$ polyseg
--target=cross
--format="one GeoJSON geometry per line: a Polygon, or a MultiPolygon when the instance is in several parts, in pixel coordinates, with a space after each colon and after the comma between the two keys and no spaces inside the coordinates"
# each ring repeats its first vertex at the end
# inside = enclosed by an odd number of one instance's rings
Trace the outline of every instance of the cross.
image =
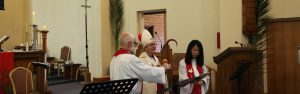
{"type": "Polygon", "coordinates": [[[89,66],[89,61],[88,48],[88,42],[87,38],[88,40],[87,35],[87,30],[88,32],[87,27],[87,8],[91,8],[92,7],[87,5],[87,0],[85,0],[85,4],[80,6],[85,8],[85,38],[86,46],[85,44],[86,52],[86,66],[88,70],[89,66]]]}
{"type": "Polygon", "coordinates": [[[87,0],[85,0],[85,5],[82,5],[80,6],[85,8],[85,13],[87,10],[87,8],[91,8],[92,7],[87,5],[87,0]]]}
{"type": "Polygon", "coordinates": [[[87,8],[91,8],[92,7],[87,5],[87,0],[85,0],[85,5],[82,5],[80,6],[85,8],[85,27],[86,41],[86,47],[85,45],[86,51],[86,61],[87,73],[89,73],[89,62],[88,49],[88,39],[87,36],[88,38],[87,33],[88,35],[87,30],[88,32],[87,27],[88,27],[87,24],[87,8]]]}

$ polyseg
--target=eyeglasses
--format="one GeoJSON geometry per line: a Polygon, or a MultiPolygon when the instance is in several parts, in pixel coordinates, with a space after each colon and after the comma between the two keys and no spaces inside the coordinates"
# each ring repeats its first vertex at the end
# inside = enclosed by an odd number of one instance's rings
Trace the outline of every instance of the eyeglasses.
{"type": "Polygon", "coordinates": [[[138,43],[134,41],[135,42],[128,42],[129,44],[132,43],[135,45],[133,46],[138,46],[138,43]]]}
{"type": "Polygon", "coordinates": [[[155,47],[157,44],[156,43],[152,43],[148,45],[151,46],[155,47]]]}

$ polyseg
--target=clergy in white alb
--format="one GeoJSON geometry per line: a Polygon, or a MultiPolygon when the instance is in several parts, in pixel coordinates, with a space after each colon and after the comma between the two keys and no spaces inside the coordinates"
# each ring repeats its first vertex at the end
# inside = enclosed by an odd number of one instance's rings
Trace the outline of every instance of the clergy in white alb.
{"type": "Polygon", "coordinates": [[[145,64],[140,61],[134,54],[136,50],[137,43],[135,39],[132,34],[125,32],[120,36],[120,50],[117,51],[114,55],[111,61],[110,68],[110,74],[111,80],[129,79],[134,78],[138,78],[139,80],[130,93],[131,94],[141,94],[142,90],[142,81],[147,81],[155,83],[162,83],[162,84],[166,83],[165,70],[166,70],[170,68],[168,64],[163,64],[162,67],[152,67],[145,64]]]}

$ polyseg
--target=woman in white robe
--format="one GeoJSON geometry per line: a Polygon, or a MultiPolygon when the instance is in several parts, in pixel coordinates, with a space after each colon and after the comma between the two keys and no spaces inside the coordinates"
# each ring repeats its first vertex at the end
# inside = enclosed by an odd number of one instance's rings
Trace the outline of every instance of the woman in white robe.
{"type": "MultiPolygon", "coordinates": [[[[197,77],[202,74],[208,72],[206,67],[205,66],[204,62],[203,49],[201,42],[197,40],[192,40],[189,44],[187,49],[185,59],[183,59],[180,61],[179,68],[179,81],[180,81],[194,77],[197,77]]],[[[189,84],[184,87],[183,86],[180,90],[180,94],[206,94],[206,93],[208,90],[210,78],[211,77],[207,76],[205,78],[197,82],[189,84]]]]}

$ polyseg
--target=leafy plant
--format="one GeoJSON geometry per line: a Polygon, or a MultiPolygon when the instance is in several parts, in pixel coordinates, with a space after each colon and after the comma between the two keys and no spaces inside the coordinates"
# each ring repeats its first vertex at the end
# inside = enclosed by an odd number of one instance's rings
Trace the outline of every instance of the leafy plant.
{"type": "MultiPolygon", "coordinates": [[[[257,32],[253,38],[248,40],[252,41],[250,43],[250,44],[257,48],[258,51],[256,60],[257,62],[261,62],[267,57],[265,51],[266,53],[267,48],[266,47],[268,40],[266,37],[268,33],[267,30],[267,21],[271,19],[272,18],[269,14],[270,9],[270,5],[269,0],[256,0],[256,18],[257,28],[257,32]]],[[[266,63],[262,63],[262,64],[257,65],[258,70],[259,69],[263,69],[263,65],[266,63]]]]}
{"type": "Polygon", "coordinates": [[[110,18],[111,32],[112,30],[115,46],[115,51],[117,51],[119,47],[119,36],[122,30],[123,26],[123,1],[121,0],[110,0],[110,18]]]}
{"type": "Polygon", "coordinates": [[[267,42],[266,38],[267,32],[266,28],[267,26],[267,21],[272,18],[271,17],[269,14],[270,9],[270,5],[269,0],[256,0],[256,23],[257,31],[254,35],[249,37],[249,41],[250,45],[255,46],[259,48],[261,48],[266,45],[266,40],[267,42]]]}
{"type": "Polygon", "coordinates": [[[268,41],[267,37],[266,39],[268,33],[267,30],[267,21],[271,19],[272,18],[269,14],[270,8],[270,4],[269,0],[256,0],[256,33],[250,36],[248,36],[249,41],[247,42],[249,43],[251,47],[255,47],[257,50],[256,57],[256,61],[254,62],[255,68],[254,77],[256,85],[255,87],[257,91],[255,92],[257,93],[261,93],[262,91],[258,90],[264,88],[259,85],[263,83],[263,79],[264,69],[267,69],[263,67],[266,63],[267,62],[263,62],[267,57],[266,51],[267,49],[266,44],[267,46],[268,41]]]}
{"type": "MultiPolygon", "coordinates": [[[[256,62],[261,62],[267,57],[265,51],[266,53],[267,48],[266,47],[268,40],[266,37],[268,33],[267,30],[267,21],[271,19],[272,18],[269,14],[270,9],[270,5],[269,0],[256,0],[256,30],[257,32],[255,34],[251,35],[248,36],[249,42],[248,40],[249,46],[254,47],[258,50],[256,57],[256,62]]],[[[262,64],[258,64],[257,67],[259,69],[263,69],[263,65],[266,63],[260,63],[262,64]]]]}

